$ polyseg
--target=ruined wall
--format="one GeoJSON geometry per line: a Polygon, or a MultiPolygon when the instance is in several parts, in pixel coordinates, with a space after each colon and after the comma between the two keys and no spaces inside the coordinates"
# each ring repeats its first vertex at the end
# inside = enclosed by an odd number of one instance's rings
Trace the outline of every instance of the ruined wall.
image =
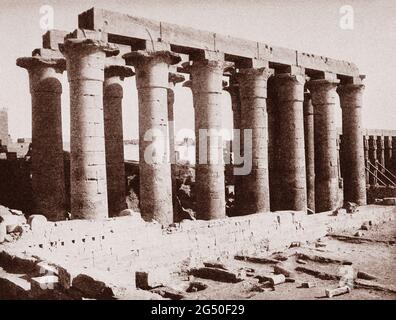
{"type": "Polygon", "coordinates": [[[3,109],[0,109],[0,146],[2,145],[4,146],[8,146],[9,141],[8,134],[9,134],[8,127],[8,114],[7,110],[3,109]]]}
{"type": "Polygon", "coordinates": [[[36,255],[51,262],[59,264],[70,272],[77,274],[89,269],[100,271],[103,276],[110,273],[113,280],[118,275],[127,274],[133,282],[133,271],[180,266],[180,264],[191,265],[196,261],[243,253],[267,252],[283,249],[293,242],[304,242],[325,236],[328,232],[360,227],[364,221],[370,221],[374,224],[392,219],[396,213],[396,206],[367,206],[359,208],[359,212],[354,214],[341,213],[335,216],[328,212],[308,216],[304,213],[287,211],[268,214],[256,214],[211,221],[185,221],[165,229],[156,223],[147,223],[141,220],[139,215],[110,219],[103,221],[91,221],[77,220],[65,222],[49,223],[45,229],[25,234],[11,250],[23,249],[28,254],[36,255]]]}

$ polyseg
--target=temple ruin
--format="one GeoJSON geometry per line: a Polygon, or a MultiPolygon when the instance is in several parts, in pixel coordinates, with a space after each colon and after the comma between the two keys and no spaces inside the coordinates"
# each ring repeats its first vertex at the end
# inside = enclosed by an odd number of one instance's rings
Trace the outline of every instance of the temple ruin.
{"type": "Polygon", "coordinates": [[[49,222],[21,238],[14,247],[9,243],[7,251],[18,256],[20,251],[57,265],[67,276],[58,274],[62,287],[70,288],[76,275],[86,274],[107,284],[106,279],[114,286],[126,284],[117,280],[128,278],[131,286],[135,286],[135,272],[145,268],[150,270],[211,257],[261,250],[270,251],[297,241],[325,235],[330,225],[335,228],[361,224],[366,219],[382,221],[392,218],[396,206],[367,205],[367,186],[381,184],[395,186],[396,135],[394,131],[367,133],[362,126],[364,77],[353,63],[256,42],[94,8],[79,14],[77,30],[70,31],[51,30],[44,34],[41,48],[33,49],[32,56],[19,58],[16,64],[28,71],[32,104],[32,190],[35,215],[44,215],[49,222]],[[175,171],[174,87],[183,86],[191,88],[194,106],[197,162],[195,166],[196,220],[177,223],[174,218],[176,184],[175,171]],[[202,146],[199,129],[221,131],[221,97],[224,93],[231,96],[234,129],[251,130],[251,168],[250,174],[233,176],[236,214],[226,217],[225,163],[212,160],[214,155],[222,154],[222,145],[207,139],[207,161],[203,163],[197,157],[202,146]],[[123,141],[122,99],[127,93],[122,83],[126,77],[135,77],[139,103],[139,199],[140,213],[125,215],[125,175],[123,141]],[[66,73],[70,87],[70,218],[67,212],[61,117],[62,76],[66,73]],[[331,215],[341,210],[345,203],[356,204],[360,209],[359,215],[331,215]],[[338,98],[342,111],[342,132],[338,131],[335,122],[335,109],[338,98]],[[145,150],[155,141],[153,154],[161,155],[149,163],[145,159],[145,150]],[[169,152],[155,150],[158,145],[168,145],[169,152]],[[152,138],[149,142],[145,134],[152,131],[152,138]]]}

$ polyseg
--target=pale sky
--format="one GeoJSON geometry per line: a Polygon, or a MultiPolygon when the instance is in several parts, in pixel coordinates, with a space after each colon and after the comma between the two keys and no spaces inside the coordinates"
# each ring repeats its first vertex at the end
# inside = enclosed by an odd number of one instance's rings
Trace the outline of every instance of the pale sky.
{"type": "MultiPolygon", "coordinates": [[[[24,56],[30,56],[33,49],[41,46],[41,36],[45,31],[40,28],[40,6],[49,5],[54,8],[54,29],[73,31],[77,26],[77,18],[78,14],[94,6],[124,13],[239,37],[353,62],[360,68],[360,73],[367,75],[364,99],[363,123],[366,128],[396,129],[396,96],[395,81],[396,59],[396,0],[356,0],[352,1],[324,0],[228,0],[181,0],[130,0],[108,1],[60,0],[56,1],[20,0],[0,0],[0,37],[2,44],[0,55],[0,108],[5,107],[9,109],[9,127],[12,138],[23,137],[31,137],[31,106],[27,72],[15,65],[16,58],[24,56]],[[343,30],[339,24],[341,16],[339,9],[345,5],[351,5],[354,10],[354,30],[343,30]]],[[[137,138],[137,100],[134,79],[125,82],[123,107],[124,139],[137,138]]],[[[175,116],[177,128],[193,128],[193,110],[190,90],[186,88],[176,89],[175,116]]],[[[69,141],[69,97],[68,86],[65,73],[62,111],[64,140],[69,141]]],[[[230,98],[224,92],[224,126],[229,127],[231,123],[230,98]]],[[[341,112],[337,107],[338,126],[341,112]]]]}

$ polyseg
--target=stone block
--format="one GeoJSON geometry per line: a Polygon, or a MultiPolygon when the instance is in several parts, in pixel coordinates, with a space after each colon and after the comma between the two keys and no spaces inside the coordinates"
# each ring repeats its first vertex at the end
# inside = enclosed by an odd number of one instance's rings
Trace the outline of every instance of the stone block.
{"type": "Polygon", "coordinates": [[[382,202],[383,205],[396,205],[396,198],[384,198],[382,202]]]}
{"type": "Polygon", "coordinates": [[[37,232],[44,231],[47,226],[47,224],[48,222],[46,217],[42,215],[30,215],[28,219],[28,224],[29,224],[32,231],[34,232],[39,231],[37,232]]]}

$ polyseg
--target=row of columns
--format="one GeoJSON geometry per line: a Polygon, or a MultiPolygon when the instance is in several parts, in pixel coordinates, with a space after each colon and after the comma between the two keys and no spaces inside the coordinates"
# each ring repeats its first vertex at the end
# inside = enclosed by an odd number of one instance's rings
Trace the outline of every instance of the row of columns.
{"type": "MultiPolygon", "coordinates": [[[[123,66],[106,66],[106,58],[120,53],[115,47],[100,40],[67,37],[61,48],[66,60],[66,65],[63,58],[44,58],[43,54],[29,58],[18,59],[17,64],[29,70],[31,87],[34,120],[33,133],[33,164],[43,157],[47,164],[40,163],[33,171],[33,182],[39,185],[36,189],[36,209],[56,221],[64,212],[64,198],[62,140],[60,117],[60,76],[66,67],[70,86],[71,142],[71,218],[97,219],[115,215],[125,207],[124,167],[121,102],[123,97],[122,80],[134,74],[130,68],[123,66]],[[56,209],[47,205],[52,201],[57,205],[56,209]],[[47,150],[54,147],[50,158],[47,150]],[[48,188],[48,180],[55,186],[48,188]],[[61,199],[54,197],[54,190],[61,199]]],[[[274,89],[267,89],[268,80],[273,74],[267,63],[261,62],[255,67],[241,68],[227,90],[231,93],[235,128],[252,130],[252,169],[249,174],[236,177],[236,196],[241,214],[269,212],[272,199],[276,199],[276,209],[304,211],[314,205],[317,211],[333,210],[336,206],[338,187],[337,137],[334,120],[337,80],[316,80],[308,82],[312,102],[304,100],[305,76],[303,70],[275,75],[274,89]],[[267,110],[267,93],[268,101],[270,121],[267,110]],[[312,181],[313,167],[315,177],[312,181]]],[[[155,50],[135,51],[124,55],[125,63],[135,67],[139,106],[140,209],[144,220],[155,220],[169,225],[173,220],[172,169],[163,148],[168,145],[174,155],[174,128],[168,126],[172,116],[172,86],[182,79],[170,78],[170,66],[180,63],[180,56],[170,51],[169,45],[158,43],[155,50]],[[169,135],[173,136],[169,145],[169,135]]],[[[230,66],[222,54],[214,53],[207,56],[193,59],[190,69],[195,116],[197,153],[196,174],[197,218],[207,220],[225,217],[225,189],[222,145],[216,135],[204,140],[198,129],[220,130],[222,121],[221,99],[224,70],[230,66]],[[203,149],[207,150],[204,163],[199,157],[203,149]]],[[[343,113],[343,133],[350,149],[345,155],[350,166],[345,175],[345,200],[365,204],[364,158],[361,131],[361,85],[338,85],[343,113]]]]}

